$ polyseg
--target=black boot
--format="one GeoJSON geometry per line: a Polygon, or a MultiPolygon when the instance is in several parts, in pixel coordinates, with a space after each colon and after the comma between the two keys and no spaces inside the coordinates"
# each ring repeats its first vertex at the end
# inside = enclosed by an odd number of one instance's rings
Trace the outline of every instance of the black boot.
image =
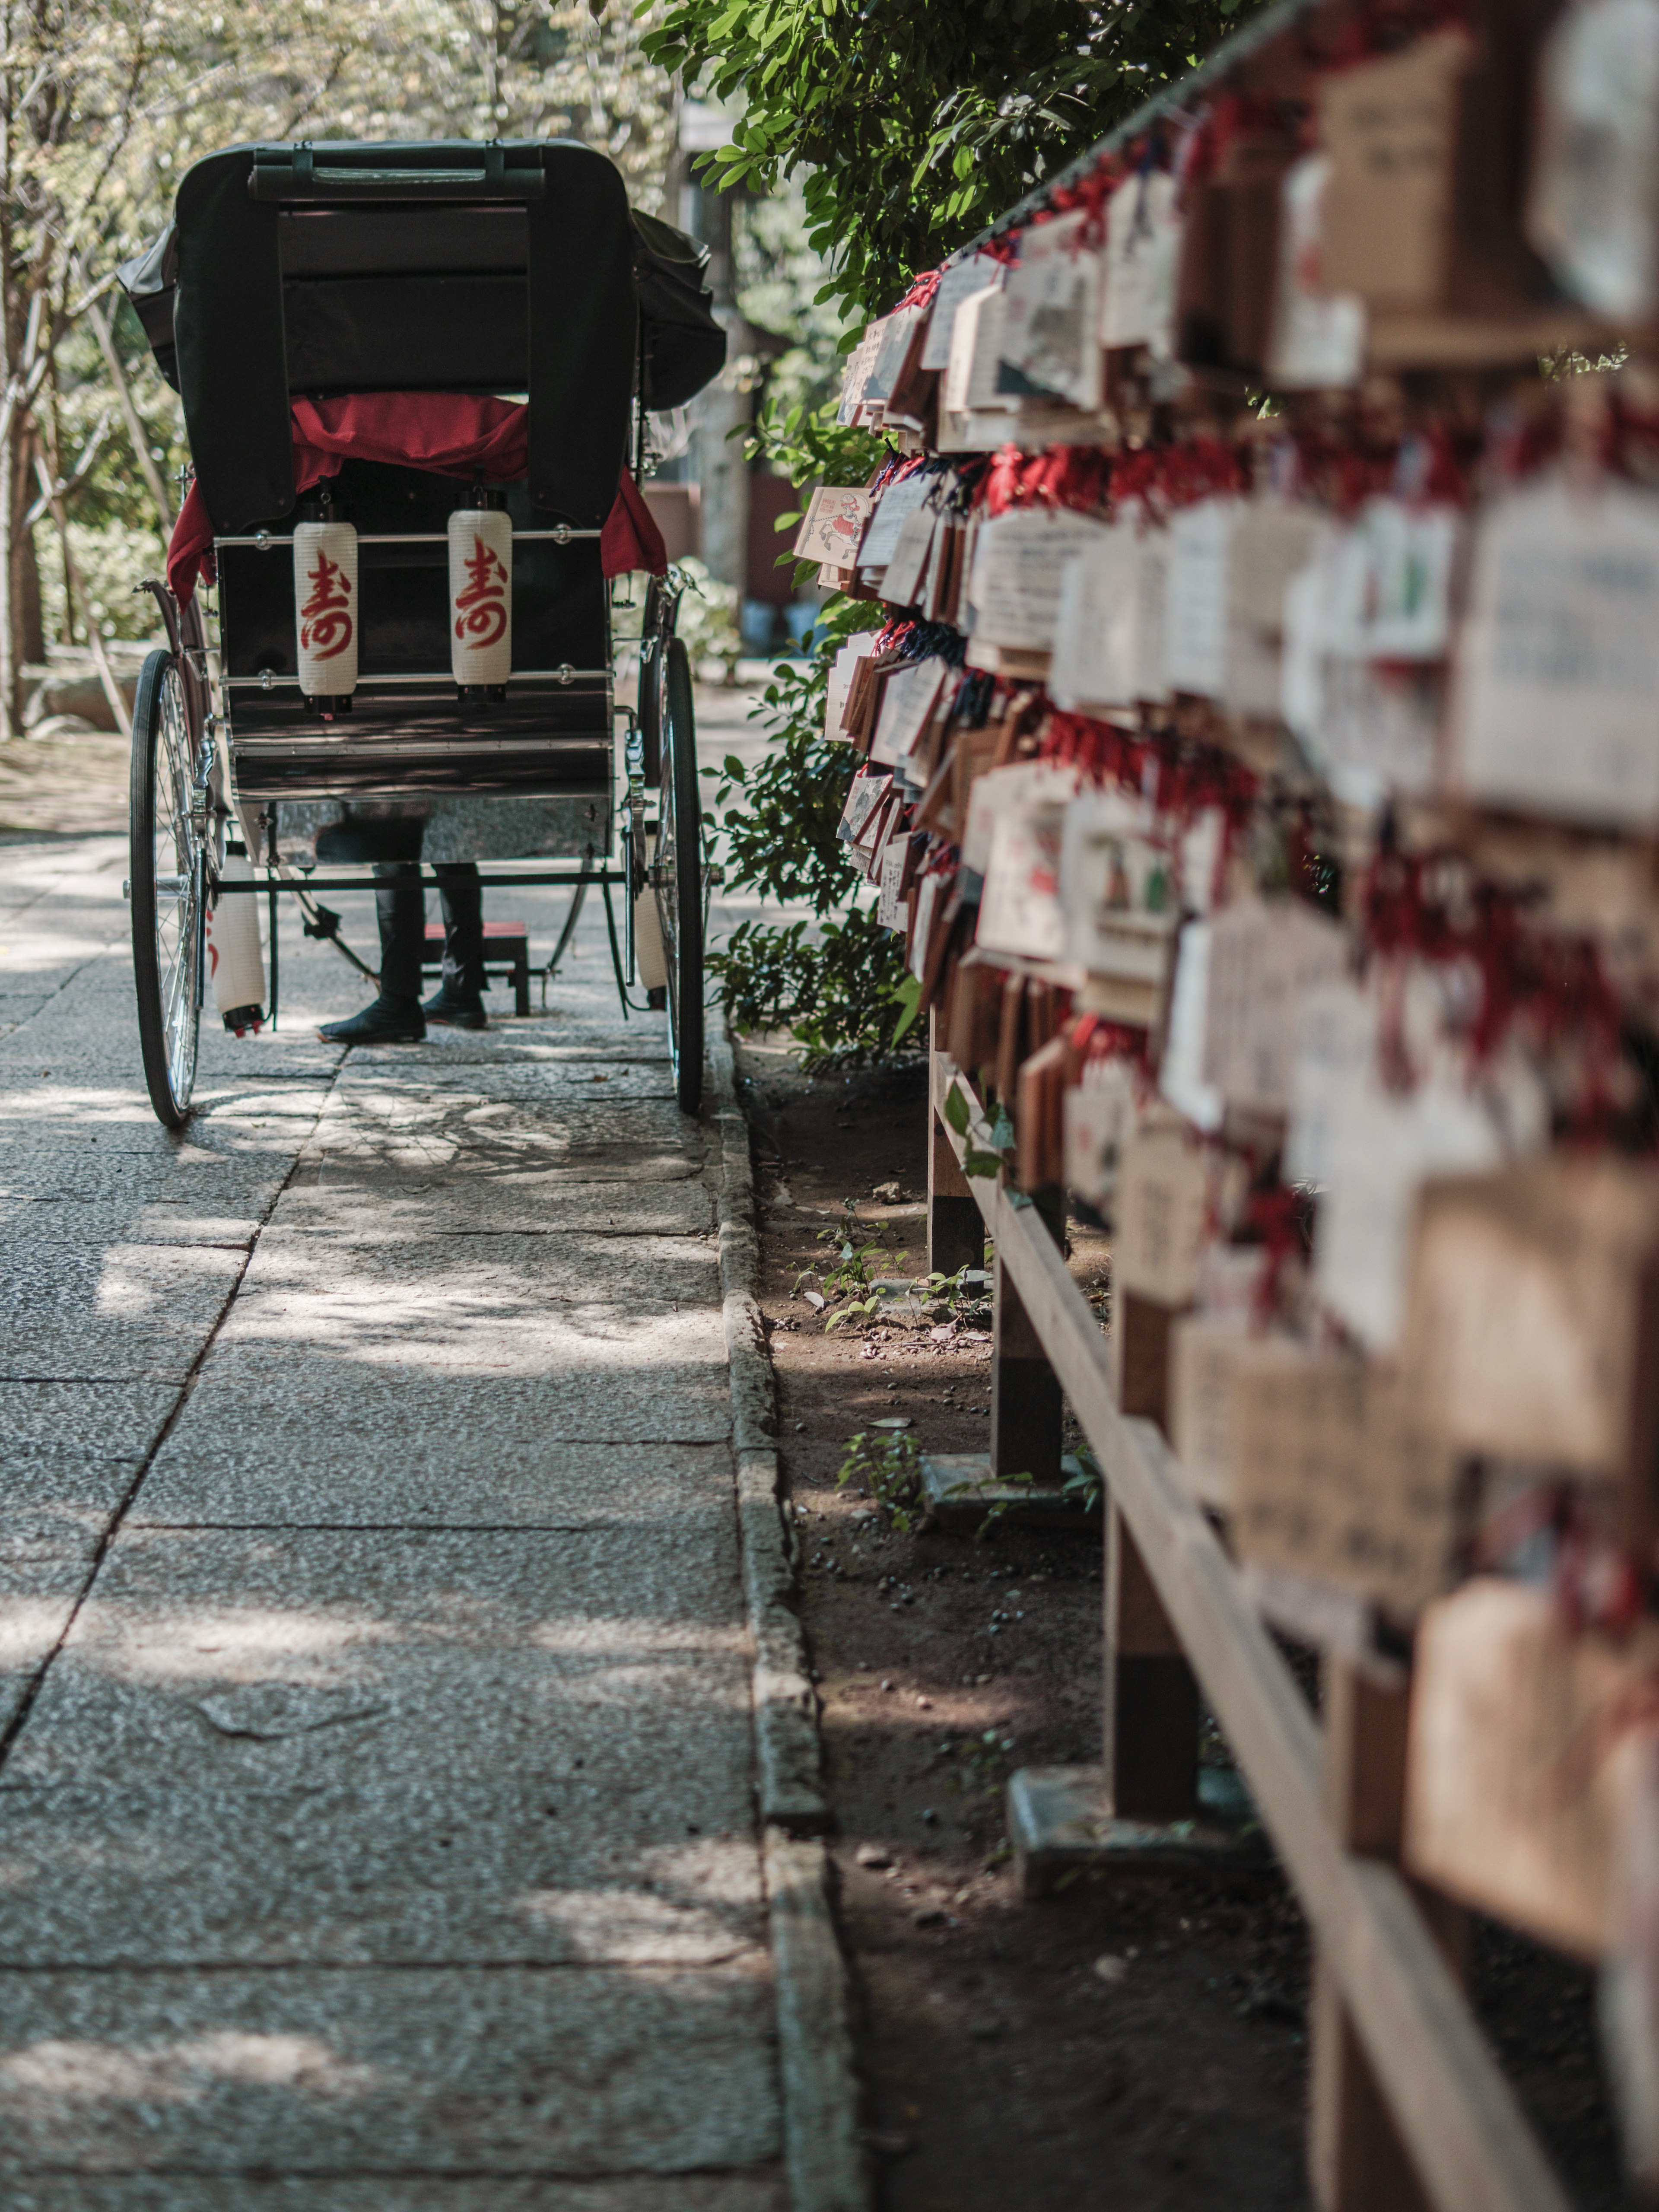
{"type": "Polygon", "coordinates": [[[425,1036],[425,1024],[419,1000],[424,925],[424,897],[416,862],[376,862],[375,866],[377,915],[380,941],[380,994],[372,1005],[347,1020],[320,1026],[319,1033],[325,1041],[360,1046],[421,1042],[425,1036]]]}
{"type": "Polygon", "coordinates": [[[423,1010],[428,1021],[471,1030],[483,1030],[489,1024],[481,994],[485,988],[482,890],[476,863],[438,863],[434,866],[446,933],[440,990],[425,1002],[423,1010]]]}
{"type": "Polygon", "coordinates": [[[390,995],[383,992],[374,1002],[352,1018],[319,1026],[318,1035],[325,1041],[357,1046],[366,1046],[420,1042],[425,1037],[426,1025],[420,1003],[416,999],[390,995]]]}
{"type": "Polygon", "coordinates": [[[488,1018],[480,995],[470,995],[454,988],[446,976],[438,991],[423,1004],[421,1010],[427,1022],[471,1030],[481,1030],[488,1026],[488,1018]]]}

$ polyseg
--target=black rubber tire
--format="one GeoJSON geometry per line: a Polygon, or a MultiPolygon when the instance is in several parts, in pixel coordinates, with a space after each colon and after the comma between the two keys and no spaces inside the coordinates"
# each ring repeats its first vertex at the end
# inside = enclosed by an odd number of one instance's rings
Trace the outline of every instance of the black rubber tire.
{"type": "Polygon", "coordinates": [[[204,848],[191,829],[191,750],[182,683],[172,654],[157,649],[144,662],[134,702],[130,790],[130,900],[139,1035],[145,1080],[154,1111],[165,1127],[179,1129],[188,1120],[199,1044],[205,860],[204,848]]]}
{"type": "Polygon", "coordinates": [[[684,644],[674,638],[666,647],[662,691],[662,771],[658,841],[658,907],[666,968],[670,1038],[678,1104],[683,1114],[696,1116],[701,1107],[704,1053],[703,947],[705,914],[701,796],[696,760],[691,671],[684,644]]]}
{"type": "Polygon", "coordinates": [[[643,773],[646,787],[655,790],[661,783],[661,726],[664,680],[664,643],[660,624],[660,597],[664,586],[653,577],[647,585],[644,623],[640,657],[638,694],[640,729],[643,743],[643,773]]]}

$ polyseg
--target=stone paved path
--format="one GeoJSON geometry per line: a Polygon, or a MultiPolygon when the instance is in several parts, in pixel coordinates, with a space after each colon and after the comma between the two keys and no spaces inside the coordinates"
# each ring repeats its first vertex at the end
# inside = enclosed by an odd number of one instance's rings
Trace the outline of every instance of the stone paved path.
{"type": "MultiPolygon", "coordinates": [[[[361,1002],[345,965],[284,924],[281,1031],[240,1045],[204,1025],[198,1114],[181,1140],[154,1123],[140,1080],[118,839],[0,843],[0,2203],[18,2212],[758,2212],[781,2205],[773,1995],[754,1818],[749,1660],[737,1556],[711,1159],[673,1103],[659,1018],[620,1021],[597,915],[543,1017],[375,1055],[323,1048],[310,1025],[361,1002]]],[[[495,895],[489,911],[526,917],[546,956],[562,894],[495,895]]]]}

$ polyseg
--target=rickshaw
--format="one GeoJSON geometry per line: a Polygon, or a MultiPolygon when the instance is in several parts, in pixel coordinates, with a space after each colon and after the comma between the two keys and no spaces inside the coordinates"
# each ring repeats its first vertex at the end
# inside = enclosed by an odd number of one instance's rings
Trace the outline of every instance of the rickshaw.
{"type": "Polygon", "coordinates": [[[147,579],[168,640],[145,660],[133,705],[130,896],[143,1073],[157,1118],[178,1128],[191,1112],[211,924],[230,901],[269,894],[275,1013],[277,893],[299,896],[311,935],[338,933],[316,891],[369,887],[367,863],[417,854],[424,882],[439,862],[562,858],[562,867],[481,877],[482,884],[571,886],[566,941],[587,887],[602,891],[625,1013],[638,950],[649,1004],[665,1005],[678,1105],[695,1115],[701,1101],[707,884],[689,659],[674,628],[682,586],[637,487],[651,464],[650,420],[686,404],[722,366],[726,341],[702,281],[705,250],[629,205],[614,165],[578,143],[295,143],[236,147],[200,160],[182,179],[168,230],[119,274],[162,374],[180,394],[194,472],[161,579],[147,579]],[[613,700],[612,597],[646,571],[636,711],[613,700]],[[610,901],[622,890],[625,957],[610,901]]]}

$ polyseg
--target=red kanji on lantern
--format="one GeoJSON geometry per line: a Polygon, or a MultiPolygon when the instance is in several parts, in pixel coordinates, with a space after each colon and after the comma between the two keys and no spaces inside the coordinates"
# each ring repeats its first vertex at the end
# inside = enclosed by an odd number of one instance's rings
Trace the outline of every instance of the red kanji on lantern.
{"type": "Polygon", "coordinates": [[[316,566],[307,573],[311,592],[300,610],[301,649],[323,660],[337,657],[349,647],[353,638],[353,619],[348,606],[352,586],[339,565],[319,549],[316,566]]]}
{"type": "Polygon", "coordinates": [[[454,599],[457,617],[454,634],[475,651],[495,646],[505,635],[507,622],[507,571],[498,556],[478,537],[475,536],[473,553],[462,564],[471,580],[454,599]]]}

